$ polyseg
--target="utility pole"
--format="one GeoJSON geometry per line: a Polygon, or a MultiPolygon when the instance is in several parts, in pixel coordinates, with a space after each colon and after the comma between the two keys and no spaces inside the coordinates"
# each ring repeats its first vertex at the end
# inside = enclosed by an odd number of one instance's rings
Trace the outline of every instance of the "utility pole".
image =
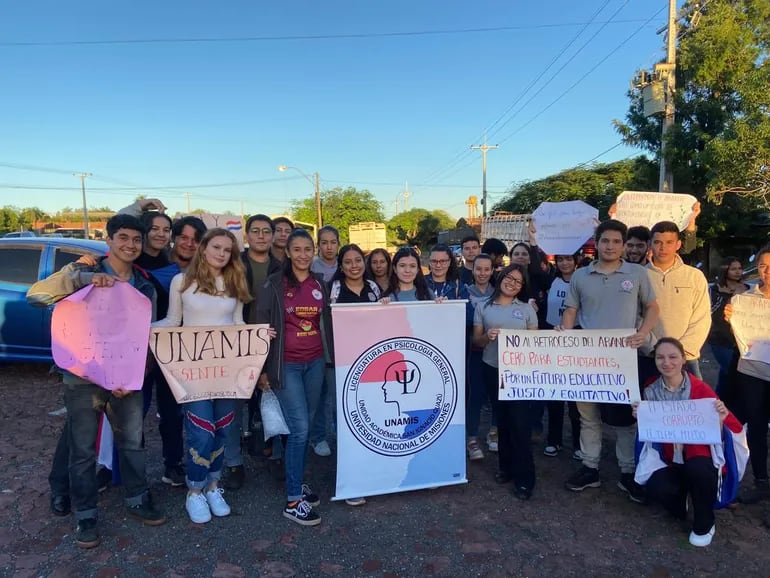
{"type": "Polygon", "coordinates": [[[499,148],[499,145],[487,145],[486,140],[486,133],[484,136],[484,143],[481,145],[472,145],[470,150],[480,150],[482,153],[482,202],[483,216],[487,217],[487,197],[486,174],[486,168],[487,164],[486,159],[487,151],[499,148]]]}
{"type": "Polygon", "coordinates": [[[411,195],[408,188],[408,183],[409,182],[405,181],[405,189],[402,194],[402,195],[404,199],[404,211],[408,211],[408,200],[411,195]]]}
{"type": "Polygon", "coordinates": [[[323,226],[322,219],[321,194],[320,196],[320,180],[318,172],[314,172],[315,190],[315,204],[317,216],[318,230],[323,226]]]}
{"type": "Polygon", "coordinates": [[[675,105],[674,101],[675,89],[677,27],[677,19],[676,0],[669,0],[668,22],[667,29],[667,55],[665,65],[655,67],[664,73],[665,112],[662,127],[660,161],[659,192],[673,192],[673,174],[665,159],[666,149],[666,133],[674,126],[675,118],[675,105]]]}
{"type": "Polygon", "coordinates": [[[399,207],[400,197],[398,194],[395,198],[394,202],[395,210],[394,215],[398,214],[399,212],[399,207]]]}
{"type": "Polygon", "coordinates": [[[187,214],[189,215],[191,210],[190,199],[190,193],[188,192],[185,193],[186,198],[186,202],[187,214]]]}
{"type": "Polygon", "coordinates": [[[82,200],[83,208],[84,234],[84,238],[87,239],[89,238],[89,232],[88,211],[86,198],[85,181],[86,177],[92,176],[92,173],[80,172],[82,173],[73,173],[73,176],[79,177],[81,182],[82,200]]]}

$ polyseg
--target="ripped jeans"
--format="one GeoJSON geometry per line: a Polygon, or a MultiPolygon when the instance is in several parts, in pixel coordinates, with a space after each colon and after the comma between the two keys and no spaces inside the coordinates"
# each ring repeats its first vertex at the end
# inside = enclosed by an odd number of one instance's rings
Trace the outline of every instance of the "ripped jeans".
{"type": "Polygon", "coordinates": [[[224,459],[224,448],[229,429],[234,419],[235,399],[218,399],[214,400],[201,400],[182,404],[185,418],[185,432],[188,449],[186,459],[186,475],[188,488],[194,490],[204,490],[211,482],[220,480],[224,459]]]}

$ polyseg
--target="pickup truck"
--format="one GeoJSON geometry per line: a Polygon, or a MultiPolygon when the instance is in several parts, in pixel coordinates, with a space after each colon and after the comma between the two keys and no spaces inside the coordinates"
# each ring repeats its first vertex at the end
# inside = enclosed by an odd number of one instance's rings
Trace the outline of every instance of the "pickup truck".
{"type": "Polygon", "coordinates": [[[40,237],[18,237],[14,238],[0,238],[0,362],[18,361],[31,362],[52,362],[51,351],[50,326],[53,306],[45,308],[29,306],[26,301],[26,293],[32,284],[49,276],[69,263],[77,260],[83,255],[103,256],[109,249],[105,242],[76,239],[40,237]]]}

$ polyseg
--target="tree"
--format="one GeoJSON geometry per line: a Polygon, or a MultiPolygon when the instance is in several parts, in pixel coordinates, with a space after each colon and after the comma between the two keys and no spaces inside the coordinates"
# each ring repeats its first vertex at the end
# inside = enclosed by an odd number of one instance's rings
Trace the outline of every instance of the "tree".
{"type": "Polygon", "coordinates": [[[606,215],[610,206],[623,190],[654,190],[657,185],[657,166],[642,155],[634,159],[627,159],[611,163],[599,164],[588,167],[575,167],[545,178],[526,182],[516,185],[507,191],[508,196],[494,206],[494,210],[523,214],[531,213],[544,201],[555,202],[573,200],[581,200],[598,209],[601,215],[606,215]]]}
{"type": "MultiPolygon", "coordinates": [[[[321,192],[322,217],[324,224],[331,225],[339,230],[341,245],[349,242],[349,225],[359,222],[384,222],[383,206],[370,191],[363,189],[358,191],[355,187],[337,188],[321,192]]],[[[316,223],[316,210],[314,197],[293,201],[291,208],[291,214],[296,220],[311,223],[316,223]]]]}
{"type": "Polygon", "coordinates": [[[0,231],[8,232],[13,231],[18,231],[20,227],[19,215],[16,208],[8,206],[0,207],[0,231]]]}
{"type": "Polygon", "coordinates": [[[397,242],[418,246],[424,248],[436,243],[438,231],[454,227],[454,220],[445,210],[436,210],[430,211],[420,208],[414,208],[406,211],[399,213],[388,221],[387,227],[390,238],[397,242]]]}
{"type": "Polygon", "coordinates": [[[30,229],[38,222],[49,219],[49,216],[44,211],[37,207],[25,207],[19,211],[19,216],[20,224],[26,229],[30,229]]]}
{"type": "MultiPolygon", "coordinates": [[[[689,0],[684,7],[701,14],[682,26],[677,56],[675,107],[677,121],[666,137],[666,162],[673,169],[676,192],[690,192],[703,202],[703,212],[698,227],[708,235],[721,233],[748,234],[759,209],[769,210],[770,131],[770,4],[765,0],[711,0],[699,9],[689,0]]],[[[641,89],[633,89],[629,92],[630,106],[625,122],[614,121],[625,142],[651,152],[659,159],[661,140],[661,117],[644,117],[641,89]]]]}

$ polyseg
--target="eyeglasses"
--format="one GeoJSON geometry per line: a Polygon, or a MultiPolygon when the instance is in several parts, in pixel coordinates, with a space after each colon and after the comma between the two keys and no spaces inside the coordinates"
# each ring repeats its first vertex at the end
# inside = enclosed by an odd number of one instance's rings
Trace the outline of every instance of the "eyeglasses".
{"type": "Polygon", "coordinates": [[[433,259],[428,262],[432,265],[447,265],[450,263],[450,259],[443,259],[439,260],[433,259]]]}
{"type": "Polygon", "coordinates": [[[261,234],[265,236],[271,235],[274,231],[270,228],[266,227],[267,228],[253,228],[249,229],[249,233],[252,234],[257,235],[261,234]]]}
{"type": "Polygon", "coordinates": [[[517,285],[522,286],[524,282],[523,281],[522,279],[510,277],[509,275],[502,280],[513,285],[517,285]]]}

